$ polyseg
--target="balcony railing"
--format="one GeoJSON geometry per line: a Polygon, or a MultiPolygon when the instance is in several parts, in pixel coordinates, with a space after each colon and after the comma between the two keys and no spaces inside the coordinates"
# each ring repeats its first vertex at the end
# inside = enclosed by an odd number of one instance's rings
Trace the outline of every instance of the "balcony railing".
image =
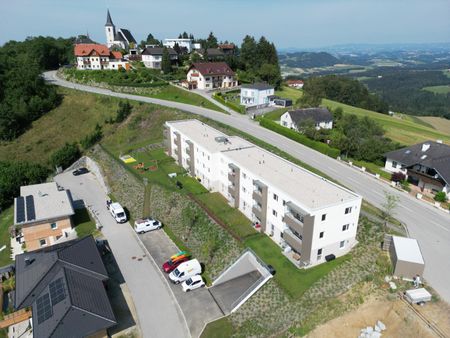
{"type": "Polygon", "coordinates": [[[290,228],[293,229],[299,233],[303,233],[303,225],[304,225],[302,221],[296,217],[291,213],[287,213],[283,218],[283,222],[290,228]]]}
{"type": "Polygon", "coordinates": [[[302,248],[302,240],[297,236],[289,229],[285,229],[283,233],[283,238],[288,245],[293,249],[298,252],[301,252],[302,248]]]}

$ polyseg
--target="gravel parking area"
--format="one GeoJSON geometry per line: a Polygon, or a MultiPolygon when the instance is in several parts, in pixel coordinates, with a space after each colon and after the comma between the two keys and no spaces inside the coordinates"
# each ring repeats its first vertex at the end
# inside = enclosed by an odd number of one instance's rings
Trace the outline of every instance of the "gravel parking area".
{"type": "MultiPolygon", "coordinates": [[[[223,316],[223,313],[207,288],[200,288],[188,293],[183,292],[181,286],[173,284],[169,282],[171,288],[183,312],[192,337],[196,338],[199,337],[205,325],[210,322],[223,316]]],[[[159,267],[171,256],[180,251],[177,247],[165,233],[163,230],[157,230],[139,235],[144,245],[159,267]]]]}

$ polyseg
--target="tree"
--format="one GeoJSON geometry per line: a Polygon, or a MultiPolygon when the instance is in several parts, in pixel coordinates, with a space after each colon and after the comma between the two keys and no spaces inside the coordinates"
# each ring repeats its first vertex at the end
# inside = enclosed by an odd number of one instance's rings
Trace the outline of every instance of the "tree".
{"type": "Polygon", "coordinates": [[[316,139],[315,138],[317,131],[316,127],[315,126],[315,121],[311,118],[307,118],[309,119],[304,120],[298,124],[299,132],[312,139],[316,139]]]}
{"type": "Polygon", "coordinates": [[[50,158],[50,164],[55,168],[60,166],[64,169],[70,166],[74,162],[80,158],[81,153],[76,143],[66,143],[63,147],[53,153],[50,158]]]}
{"type": "Polygon", "coordinates": [[[209,235],[207,241],[203,244],[201,248],[202,254],[203,256],[208,257],[208,264],[212,264],[211,263],[214,258],[216,253],[220,247],[221,246],[221,242],[219,234],[215,231],[212,231],[209,235]]]}
{"type": "Polygon", "coordinates": [[[266,63],[259,68],[258,75],[261,80],[270,84],[277,88],[281,87],[282,79],[279,67],[275,65],[266,63]]]}
{"type": "Polygon", "coordinates": [[[257,45],[255,40],[253,36],[246,35],[243,40],[240,50],[240,57],[242,65],[244,66],[243,69],[249,69],[253,68],[253,64],[255,61],[257,57],[257,45]]]}
{"type": "Polygon", "coordinates": [[[391,194],[388,192],[384,191],[385,200],[382,205],[382,215],[384,222],[385,227],[386,227],[388,222],[390,221],[394,214],[394,210],[395,210],[397,206],[399,201],[399,197],[397,195],[391,194]]]}
{"type": "Polygon", "coordinates": [[[161,64],[161,69],[164,74],[170,74],[172,71],[172,67],[169,52],[167,48],[165,47],[164,46],[163,52],[161,64]]]}
{"type": "Polygon", "coordinates": [[[188,39],[189,38],[188,33],[184,31],[182,35],[183,40],[184,39],[188,39]]]}
{"type": "Polygon", "coordinates": [[[204,47],[205,49],[210,48],[217,48],[218,46],[218,41],[216,37],[214,36],[213,32],[210,32],[208,38],[206,40],[206,45],[204,47]]]}
{"type": "Polygon", "coordinates": [[[131,113],[133,106],[127,101],[124,102],[120,101],[118,107],[117,113],[116,115],[115,122],[119,123],[125,120],[131,113]]]}
{"type": "Polygon", "coordinates": [[[181,49],[178,43],[177,42],[175,43],[173,48],[178,55],[182,54],[181,53],[181,49]]]}
{"type": "Polygon", "coordinates": [[[158,46],[160,45],[160,41],[154,37],[151,33],[149,33],[146,39],[146,44],[151,45],[158,45],[158,46]]]}

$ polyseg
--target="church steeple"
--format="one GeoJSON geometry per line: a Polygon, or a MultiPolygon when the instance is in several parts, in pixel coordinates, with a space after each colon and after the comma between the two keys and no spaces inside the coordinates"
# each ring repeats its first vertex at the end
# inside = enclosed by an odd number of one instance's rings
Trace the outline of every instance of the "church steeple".
{"type": "Polygon", "coordinates": [[[114,24],[113,24],[109,10],[108,8],[107,13],[107,20],[105,26],[114,26],[114,24]]]}

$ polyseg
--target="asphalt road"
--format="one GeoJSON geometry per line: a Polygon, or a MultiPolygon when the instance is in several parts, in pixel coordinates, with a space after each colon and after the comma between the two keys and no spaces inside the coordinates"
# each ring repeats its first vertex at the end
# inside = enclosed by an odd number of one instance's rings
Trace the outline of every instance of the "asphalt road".
{"type": "Polygon", "coordinates": [[[281,149],[296,158],[316,168],[362,196],[373,205],[380,207],[384,201],[384,191],[388,191],[399,197],[399,205],[395,212],[395,217],[407,225],[411,237],[418,239],[426,264],[424,277],[439,294],[444,299],[450,302],[450,215],[422,202],[407,194],[393,189],[380,181],[342,163],[276,133],[261,127],[247,116],[233,113],[229,115],[204,108],[181,103],[128,94],[118,93],[105,89],[76,84],[62,80],[56,77],[56,71],[43,73],[48,81],[57,85],[88,92],[145,102],[180,109],[190,113],[197,114],[228,125],[254,136],[281,149]]]}
{"type": "Polygon", "coordinates": [[[121,272],[131,293],[138,317],[139,324],[143,337],[155,338],[176,337],[191,337],[184,317],[174,296],[158,267],[153,260],[140,245],[132,228],[129,223],[117,224],[106,208],[106,202],[107,196],[93,174],[74,176],[69,172],[55,176],[55,181],[61,186],[70,190],[75,201],[80,199],[94,211],[102,227],[102,232],[107,239],[121,272]]]}

